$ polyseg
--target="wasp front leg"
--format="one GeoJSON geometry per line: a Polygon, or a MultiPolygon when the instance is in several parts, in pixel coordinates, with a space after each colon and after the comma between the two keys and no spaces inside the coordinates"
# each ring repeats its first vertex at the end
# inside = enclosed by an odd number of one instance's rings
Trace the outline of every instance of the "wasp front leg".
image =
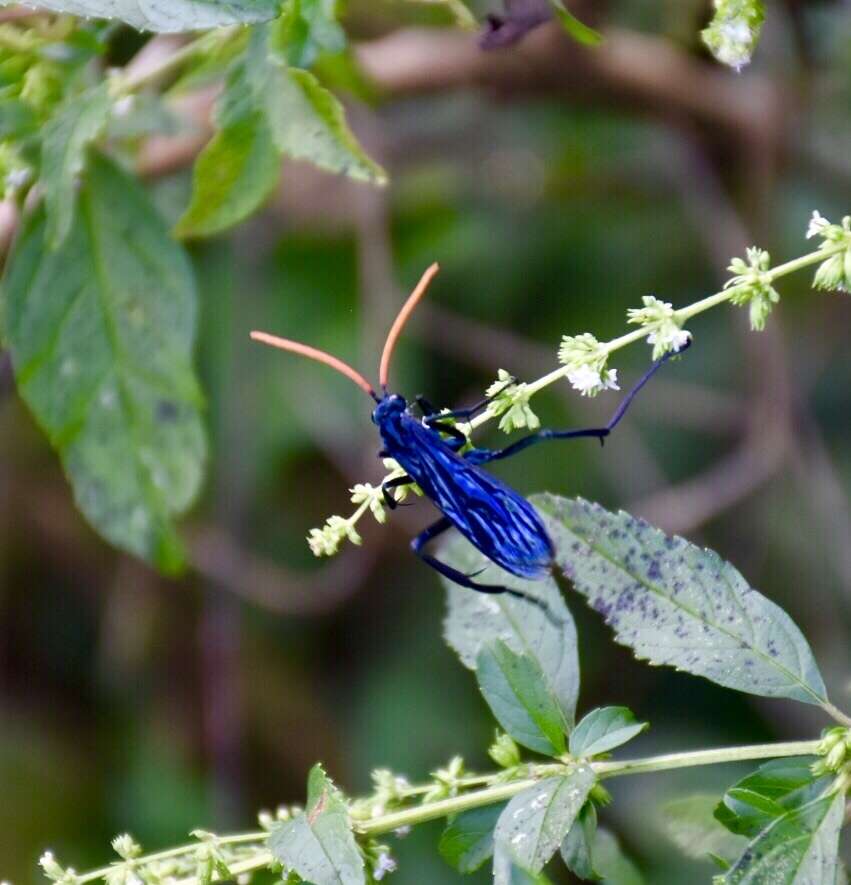
{"type": "Polygon", "coordinates": [[[391,511],[396,509],[400,504],[392,493],[393,489],[410,485],[414,483],[414,479],[406,474],[405,475],[389,480],[382,484],[381,488],[385,504],[391,511]]]}

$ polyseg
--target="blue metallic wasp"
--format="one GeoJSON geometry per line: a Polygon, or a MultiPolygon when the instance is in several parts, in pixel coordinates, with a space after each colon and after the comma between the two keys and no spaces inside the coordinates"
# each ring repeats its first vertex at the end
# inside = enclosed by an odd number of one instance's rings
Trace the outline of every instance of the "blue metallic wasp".
{"type": "Polygon", "coordinates": [[[415,418],[405,398],[387,392],[390,360],[402,329],[439,269],[436,264],[429,268],[400,312],[387,337],[379,368],[380,396],[359,372],[335,357],[300,343],[259,332],[252,332],[252,339],[319,361],[342,373],[365,391],[377,404],[372,414],[384,444],[378,456],[394,458],[406,474],[385,483],[382,489],[387,506],[393,510],[397,505],[392,489],[415,482],[443,516],[412,541],[412,549],[423,561],[450,580],[463,587],[490,594],[506,593],[540,605],[541,601],[516,589],[481,583],[425,552],[426,545],[453,526],[493,563],[522,579],[541,580],[550,574],[554,558],[554,548],[539,514],[524,497],[482,469],[481,465],[509,457],[541,441],[551,439],[596,438],[602,443],[623,417],[635,396],[670,355],[658,359],[628,394],[605,427],[561,431],[546,429],[533,433],[502,449],[465,448],[469,438],[451,423],[452,419],[468,420],[488,406],[489,398],[470,408],[438,413],[422,396],[415,399],[425,417],[415,418]]]}

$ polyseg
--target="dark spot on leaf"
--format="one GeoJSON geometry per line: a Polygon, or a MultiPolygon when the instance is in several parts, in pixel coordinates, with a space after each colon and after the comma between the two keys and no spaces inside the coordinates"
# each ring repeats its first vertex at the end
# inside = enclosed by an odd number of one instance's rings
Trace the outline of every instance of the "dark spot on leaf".
{"type": "Polygon", "coordinates": [[[167,400],[161,400],[157,403],[156,410],[156,420],[161,423],[170,423],[175,421],[179,414],[179,410],[177,406],[174,402],[167,400]]]}

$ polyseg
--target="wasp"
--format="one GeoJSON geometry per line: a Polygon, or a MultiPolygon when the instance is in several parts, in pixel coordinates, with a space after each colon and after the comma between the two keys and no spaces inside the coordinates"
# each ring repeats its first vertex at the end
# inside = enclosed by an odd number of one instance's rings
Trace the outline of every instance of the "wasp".
{"type": "Polygon", "coordinates": [[[502,449],[468,448],[468,438],[452,421],[467,421],[488,407],[494,396],[466,409],[439,412],[420,395],[414,399],[423,416],[417,417],[405,397],[388,391],[390,362],[403,328],[440,268],[435,264],[428,269],[394,321],[384,345],[379,368],[380,395],[363,375],[336,357],[301,343],[260,332],[251,332],[252,339],[311,359],[333,368],[357,384],[376,403],[371,418],[378,429],[383,445],[378,457],[394,459],[406,473],[383,484],[382,491],[388,508],[399,506],[392,489],[414,483],[443,515],[410,543],[415,554],[443,576],[462,587],[488,594],[508,594],[541,605],[538,598],[501,585],[480,583],[427,552],[426,547],[453,526],[485,557],[512,575],[529,580],[541,580],[551,574],[555,552],[544,523],[534,507],[515,490],[483,469],[482,465],[504,460],[544,440],[594,438],[603,443],[626,413],[634,398],[672,353],[659,358],[627,394],[606,426],[572,430],[541,429],[502,449]]]}

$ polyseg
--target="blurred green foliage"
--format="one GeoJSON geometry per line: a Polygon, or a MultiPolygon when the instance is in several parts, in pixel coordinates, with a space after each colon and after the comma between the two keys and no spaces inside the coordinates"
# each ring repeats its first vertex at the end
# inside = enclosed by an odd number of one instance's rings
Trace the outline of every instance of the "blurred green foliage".
{"type": "MultiPolygon", "coordinates": [[[[185,528],[194,568],[183,580],[162,579],[99,540],[81,519],[51,451],[3,376],[0,434],[0,876],[18,884],[35,880],[38,853],[49,846],[78,869],[101,863],[109,837],[128,829],[150,848],[180,841],[191,827],[244,827],[258,807],[303,800],[306,772],[318,758],[352,796],[368,788],[369,770],[382,764],[418,777],[457,752],[484,769],[492,721],[472,681],[440,639],[443,599],[436,578],[408,553],[408,539],[432,516],[426,501],[365,532],[364,549],[346,551],[344,565],[312,560],[303,536],[330,513],[347,511],[349,485],[380,476],[368,403],[343,380],[317,367],[261,351],[247,340],[255,326],[311,342],[374,374],[378,346],[403,294],[433,259],[444,266],[427,309],[413,323],[397,354],[394,386],[448,405],[475,399],[503,367],[528,380],[553,366],[560,335],[588,331],[607,338],[623,332],[625,310],[651,292],[680,306],[716,290],[723,281],[726,243],[741,251],[731,217],[778,261],[801,254],[807,217],[815,207],[832,219],[848,211],[851,131],[851,21],[841,3],[777,4],[752,68],[743,73],[801,98],[785,109],[793,122],[776,136],[780,168],[707,127],[688,130],[667,120],[665,110],[577,97],[514,96],[504,103],[464,91],[380,102],[352,117],[382,145],[393,184],[383,196],[288,162],[270,208],[223,239],[191,247],[200,292],[199,359],[213,453],[206,491],[185,528]]],[[[848,684],[851,577],[847,538],[851,450],[847,436],[851,389],[848,299],[812,293],[804,276],[786,279],[765,339],[745,335],[745,317],[723,309],[693,323],[696,343],[673,379],[661,379],[604,449],[580,443],[529,453],[498,469],[519,490],[579,494],[613,508],[655,504],[657,521],[676,520],[705,488],[685,487],[690,499],[652,496],[724,464],[708,491],[784,451],[782,462],[744,494],[687,527],[689,538],[717,549],[801,625],[837,694],[848,684]],[[791,403],[792,418],[771,438],[763,417],[791,403]],[[749,420],[752,457],[743,467],[734,460],[749,420]]],[[[642,752],[795,737],[814,725],[807,712],[733,694],[686,675],[649,669],[633,661],[573,593],[567,595],[579,629],[583,709],[624,702],[653,725],[642,752]]],[[[650,809],[690,790],[721,794],[738,772],[701,770],[615,783],[612,811],[601,815],[654,885],[708,880],[712,867],[675,856],[650,809]]],[[[662,36],[696,54],[702,3],[620,0],[609,5],[607,22],[662,36]]],[[[440,826],[431,824],[400,843],[394,885],[439,885],[460,880],[435,853],[440,826]]],[[[347,24],[357,40],[406,23],[443,20],[438,10],[352,2],[347,24]]],[[[588,405],[564,387],[542,394],[535,408],[547,426],[580,425],[613,405],[613,395],[588,405]]],[[[190,173],[184,169],[151,185],[162,212],[173,222],[187,203],[190,173]]],[[[624,380],[635,377],[649,355],[640,345],[617,362],[624,380]]]]}

